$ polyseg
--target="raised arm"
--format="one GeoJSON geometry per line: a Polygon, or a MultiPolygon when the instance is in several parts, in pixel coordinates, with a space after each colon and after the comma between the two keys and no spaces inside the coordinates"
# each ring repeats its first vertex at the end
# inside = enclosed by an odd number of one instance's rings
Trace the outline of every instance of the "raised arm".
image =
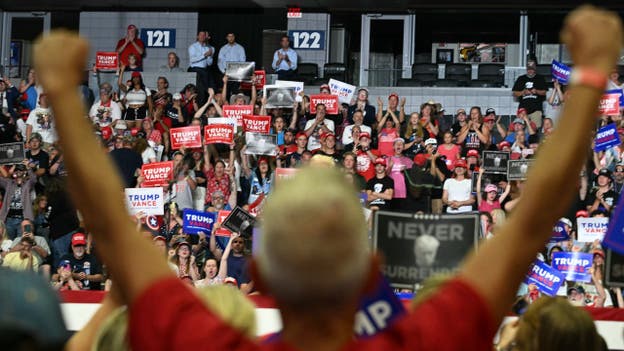
{"type": "Polygon", "coordinates": [[[577,184],[576,174],[580,172],[584,158],[577,155],[584,155],[590,144],[591,132],[595,123],[595,113],[609,73],[615,66],[622,41],[622,32],[620,20],[615,14],[597,10],[592,7],[584,7],[571,13],[565,20],[562,38],[570,51],[577,70],[582,69],[593,72],[600,84],[583,83],[571,84],[570,92],[573,98],[566,102],[557,130],[552,134],[550,142],[544,145],[531,169],[520,199],[498,235],[481,246],[478,255],[473,254],[468,258],[460,275],[477,290],[489,306],[495,324],[499,323],[509,308],[517,290],[517,286],[523,279],[529,265],[551,235],[552,226],[566,211],[575,193],[577,184]],[[560,171],[555,173],[551,172],[552,164],[557,164],[560,171]],[[528,236],[525,228],[531,228],[528,236]]]}
{"type": "Polygon", "coordinates": [[[226,278],[227,276],[227,260],[231,251],[231,247],[232,243],[236,238],[240,237],[240,233],[232,233],[226,246],[223,252],[223,254],[220,261],[220,265],[218,273],[218,277],[222,280],[226,278]]]}
{"type": "Polygon", "coordinates": [[[297,125],[298,115],[298,102],[295,102],[293,108],[293,112],[290,123],[288,127],[290,129],[295,129],[297,125]]]}
{"type": "Polygon", "coordinates": [[[482,201],[482,195],[481,191],[482,177],[485,170],[485,167],[481,167],[479,170],[478,179],[477,177],[476,191],[477,205],[480,206],[482,201]]]}
{"type": "Polygon", "coordinates": [[[98,243],[98,251],[118,284],[120,292],[125,301],[130,303],[151,284],[165,277],[174,276],[166,262],[151,243],[143,238],[136,230],[127,213],[124,203],[122,182],[109,157],[104,152],[93,137],[90,122],[81,116],[86,115],[81,99],[76,88],[81,81],[88,51],[87,42],[66,31],[55,31],[36,43],[34,60],[43,86],[56,113],[56,127],[60,138],[60,142],[65,151],[65,164],[68,170],[68,187],[74,203],[83,216],[85,222],[98,243]],[[130,271],[127,267],[134,267],[130,271]]]}

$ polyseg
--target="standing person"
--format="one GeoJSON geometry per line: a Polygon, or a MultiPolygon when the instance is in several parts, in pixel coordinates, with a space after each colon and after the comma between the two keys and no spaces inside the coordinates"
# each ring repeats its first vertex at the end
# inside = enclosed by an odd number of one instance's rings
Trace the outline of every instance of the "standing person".
{"type": "Polygon", "coordinates": [[[8,118],[17,118],[18,116],[16,108],[17,101],[19,94],[19,92],[17,88],[13,86],[10,80],[7,76],[3,76],[5,77],[0,78],[0,111],[2,115],[8,118]]]}
{"type": "MultiPolygon", "coordinates": [[[[218,67],[221,73],[225,75],[228,62],[246,62],[245,48],[236,42],[236,37],[233,32],[229,32],[226,37],[227,43],[220,48],[218,55],[218,67]]],[[[229,100],[230,95],[238,93],[240,84],[232,81],[227,83],[227,90],[229,95],[222,98],[229,100]]]]}
{"type": "Polygon", "coordinates": [[[123,65],[118,80],[118,85],[120,89],[124,94],[122,99],[124,104],[125,112],[122,119],[127,123],[129,128],[141,125],[141,121],[148,116],[153,116],[153,104],[151,94],[151,90],[146,87],[143,81],[143,78],[140,72],[132,72],[131,77],[131,85],[122,84],[122,80],[124,69],[123,65]]]}
{"type": "Polygon", "coordinates": [[[413,167],[413,160],[403,155],[403,153],[405,146],[405,141],[401,138],[394,139],[393,148],[394,154],[388,158],[389,162],[388,161],[389,176],[393,179],[394,185],[394,189],[392,203],[392,208],[399,211],[403,211],[408,210],[407,197],[407,189],[405,181],[404,171],[413,167]]]}
{"type": "Polygon", "coordinates": [[[250,271],[259,290],[272,295],[282,315],[283,327],[280,339],[274,343],[260,345],[247,339],[202,305],[198,297],[176,278],[153,246],[138,235],[122,204],[119,177],[101,177],[93,184],[95,174],[114,172],[110,162],[92,137],[86,120],[80,118],[81,101],[76,89],[88,50],[85,42],[67,33],[51,33],[35,46],[35,63],[42,73],[42,80],[59,115],[59,131],[65,147],[72,194],[98,242],[98,249],[109,265],[123,299],[129,306],[129,338],[132,349],[183,350],[189,345],[208,345],[213,349],[236,350],[305,349],[312,347],[330,350],[343,348],[365,350],[400,348],[488,350],[492,348],[492,340],[535,256],[552,235],[552,225],[565,211],[576,190],[576,179],[584,160],[575,156],[590,148],[590,130],[595,123],[594,114],[606,84],[606,77],[618,59],[622,40],[622,25],[617,15],[586,6],[571,13],[565,20],[562,39],[569,49],[579,71],[572,83],[572,95],[557,131],[543,147],[533,166],[522,197],[500,233],[467,257],[460,272],[427,299],[400,318],[392,326],[371,338],[353,340],[353,324],[362,293],[378,283],[380,259],[368,249],[367,231],[359,203],[341,174],[332,170],[309,168],[279,187],[263,211],[264,218],[259,256],[250,264],[250,271]],[[561,172],[550,172],[556,162],[561,172]],[[526,228],[531,228],[533,235],[526,236],[526,228]]]}
{"type": "Polygon", "coordinates": [[[279,80],[294,80],[296,76],[298,57],[297,53],[290,47],[290,43],[288,35],[283,35],[280,40],[280,49],[276,50],[273,56],[272,67],[277,75],[279,80]]]}
{"type": "Polygon", "coordinates": [[[526,67],[526,74],[519,76],[516,80],[512,89],[514,96],[519,99],[519,103],[518,108],[522,108],[526,109],[529,119],[539,128],[541,127],[543,114],[543,102],[544,102],[547,90],[546,84],[543,76],[536,73],[536,60],[528,60],[526,67]]]}
{"type": "Polygon", "coordinates": [[[123,137],[123,147],[114,150],[109,153],[117,168],[119,173],[124,181],[125,187],[134,187],[143,162],[141,155],[136,152],[132,149],[133,144],[131,137],[123,137]]]}
{"type": "Polygon", "coordinates": [[[188,72],[197,72],[197,86],[200,96],[200,101],[202,105],[206,100],[206,93],[208,88],[215,88],[214,80],[212,76],[211,69],[213,62],[213,58],[215,51],[213,47],[209,44],[210,36],[207,31],[199,31],[197,35],[197,41],[189,46],[188,53],[190,62],[188,72]]]}
{"type": "Polygon", "coordinates": [[[326,108],[324,104],[317,104],[316,109],[316,114],[314,119],[311,119],[306,122],[304,130],[308,138],[308,142],[307,146],[308,150],[313,151],[321,147],[320,140],[320,135],[327,133],[334,133],[335,129],[335,123],[330,119],[326,118],[326,108]]]}
{"type": "Polygon", "coordinates": [[[3,203],[0,209],[0,219],[5,222],[9,238],[13,240],[21,234],[21,222],[25,219],[34,219],[32,205],[32,194],[36,181],[36,177],[32,170],[27,170],[25,163],[12,166],[7,175],[11,178],[0,177],[0,186],[4,191],[3,203]]]}
{"type": "Polygon", "coordinates": [[[89,111],[89,116],[95,125],[100,127],[100,128],[108,126],[121,118],[121,110],[118,104],[113,101],[113,88],[111,84],[106,82],[99,85],[99,95],[100,99],[95,102],[91,107],[89,111]]]}
{"type": "Polygon", "coordinates": [[[56,142],[58,138],[55,127],[55,123],[52,111],[48,103],[47,96],[44,94],[39,94],[39,105],[29,113],[28,119],[26,121],[26,131],[25,140],[30,140],[31,134],[34,133],[39,133],[45,146],[51,145],[56,142]]]}
{"type": "Polygon", "coordinates": [[[375,169],[375,176],[367,182],[366,188],[367,192],[367,199],[369,207],[372,211],[379,210],[386,210],[391,208],[394,192],[394,180],[386,175],[387,162],[384,158],[379,157],[374,161],[375,169]]]}
{"type": "Polygon", "coordinates": [[[357,90],[356,102],[349,106],[348,111],[348,123],[354,123],[353,117],[354,113],[358,110],[362,111],[363,120],[363,124],[370,128],[372,128],[376,121],[376,110],[374,106],[370,104],[368,99],[369,93],[366,88],[361,88],[357,90]]]}
{"type": "Polygon", "coordinates": [[[472,211],[472,205],[475,201],[474,197],[471,193],[471,179],[466,177],[467,167],[466,160],[460,159],[454,163],[454,177],[446,180],[443,187],[443,203],[447,206],[446,213],[463,213],[472,211]]]}
{"type": "Polygon", "coordinates": [[[485,171],[485,167],[481,167],[479,170],[479,173],[477,181],[476,188],[477,203],[479,212],[486,212],[491,213],[493,210],[501,208],[501,203],[503,203],[509,194],[511,187],[510,183],[508,183],[500,197],[498,197],[498,186],[494,184],[489,184],[484,188],[485,194],[485,198],[483,198],[481,190],[482,178],[485,171]]]}
{"type": "Polygon", "coordinates": [[[213,227],[213,232],[210,238],[210,251],[213,253],[216,260],[221,261],[225,258],[227,266],[227,276],[234,278],[238,286],[242,292],[247,293],[251,292],[253,288],[253,283],[250,279],[249,264],[251,258],[245,251],[245,239],[238,234],[230,238],[228,244],[224,250],[227,250],[227,246],[232,246],[228,256],[226,256],[227,252],[220,249],[217,245],[214,233],[220,228],[220,224],[215,224],[213,227]]]}
{"type": "Polygon", "coordinates": [[[129,66],[129,59],[128,59],[131,54],[134,54],[136,61],[136,66],[142,67],[142,58],[145,52],[145,46],[141,39],[138,36],[138,29],[134,24],[130,24],[127,28],[127,32],[125,37],[119,40],[116,46],[116,50],[119,55],[119,60],[121,65],[129,66]]]}
{"type": "Polygon", "coordinates": [[[462,128],[457,138],[456,143],[462,146],[462,150],[477,149],[479,152],[485,149],[490,142],[490,130],[483,125],[483,118],[480,107],[474,105],[470,110],[470,118],[466,124],[462,128]]]}

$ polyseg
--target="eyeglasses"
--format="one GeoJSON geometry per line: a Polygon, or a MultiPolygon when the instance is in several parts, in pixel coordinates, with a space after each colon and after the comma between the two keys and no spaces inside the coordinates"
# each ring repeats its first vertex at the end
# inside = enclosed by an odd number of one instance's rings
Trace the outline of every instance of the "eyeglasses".
{"type": "Polygon", "coordinates": [[[233,241],[233,244],[243,244],[243,241],[233,241]]]}

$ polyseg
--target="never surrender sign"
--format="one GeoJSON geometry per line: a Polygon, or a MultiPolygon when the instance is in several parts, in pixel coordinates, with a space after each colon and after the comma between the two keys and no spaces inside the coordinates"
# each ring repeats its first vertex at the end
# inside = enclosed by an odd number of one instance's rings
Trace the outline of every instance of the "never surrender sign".
{"type": "Polygon", "coordinates": [[[588,253],[574,252],[555,252],[553,255],[552,267],[556,269],[565,275],[565,280],[569,281],[584,282],[590,282],[591,280],[590,268],[592,267],[593,259],[593,255],[588,253]]]}
{"type": "Polygon", "coordinates": [[[434,274],[451,274],[455,273],[466,254],[475,248],[478,241],[479,225],[479,215],[444,215],[438,216],[428,215],[416,218],[412,215],[392,212],[379,211],[375,213],[373,240],[373,244],[375,248],[383,253],[385,258],[384,274],[393,286],[403,288],[412,288],[434,274]]]}
{"type": "Polygon", "coordinates": [[[104,71],[116,71],[119,65],[118,60],[118,52],[102,52],[98,51],[96,54],[96,60],[95,65],[97,70],[104,71]]]}
{"type": "Polygon", "coordinates": [[[561,285],[565,279],[565,275],[541,261],[537,260],[530,266],[524,281],[527,284],[535,284],[538,290],[544,294],[550,296],[555,296],[561,285]]]}
{"type": "Polygon", "coordinates": [[[166,162],[161,162],[145,164],[142,166],[141,170],[144,180],[142,184],[143,187],[156,187],[167,186],[173,178],[173,161],[164,161],[166,162]]]}
{"type": "Polygon", "coordinates": [[[338,114],[339,105],[338,96],[334,95],[324,94],[318,94],[316,95],[310,95],[310,113],[315,115],[316,111],[316,106],[319,104],[324,104],[326,109],[327,114],[338,114]]]}
{"type": "Polygon", "coordinates": [[[517,180],[526,180],[529,168],[533,160],[525,159],[523,160],[509,160],[508,162],[507,177],[508,181],[517,180]]]}
{"type": "Polygon", "coordinates": [[[489,151],[483,151],[482,155],[483,165],[487,173],[502,174],[507,174],[507,164],[510,158],[509,152],[489,151]]]}
{"type": "Polygon", "coordinates": [[[197,234],[200,232],[210,235],[212,231],[213,226],[216,221],[217,214],[213,212],[205,212],[188,209],[183,209],[183,229],[184,233],[191,234],[197,234]]]}
{"type": "Polygon", "coordinates": [[[249,132],[266,134],[270,134],[271,122],[271,116],[258,116],[245,115],[243,118],[243,132],[249,132]]]}
{"type": "Polygon", "coordinates": [[[206,144],[214,144],[218,143],[225,144],[232,144],[234,139],[234,129],[232,125],[226,124],[211,124],[204,127],[204,140],[206,144]]]}
{"type": "Polygon", "coordinates": [[[183,147],[188,148],[197,148],[202,146],[201,135],[201,126],[190,126],[188,127],[173,128],[170,130],[171,148],[174,149],[179,149],[183,147]]]}
{"type": "Polygon", "coordinates": [[[243,126],[243,115],[253,115],[253,105],[224,105],[222,108],[223,116],[227,118],[235,118],[237,122],[237,126],[243,126]]]}
{"type": "Polygon", "coordinates": [[[132,216],[139,212],[143,212],[147,215],[164,215],[163,189],[160,186],[155,188],[126,188],[125,191],[127,206],[132,216]]]}
{"type": "Polygon", "coordinates": [[[25,151],[23,142],[16,142],[10,143],[0,144],[0,164],[19,164],[23,162],[25,158],[25,151]]]}

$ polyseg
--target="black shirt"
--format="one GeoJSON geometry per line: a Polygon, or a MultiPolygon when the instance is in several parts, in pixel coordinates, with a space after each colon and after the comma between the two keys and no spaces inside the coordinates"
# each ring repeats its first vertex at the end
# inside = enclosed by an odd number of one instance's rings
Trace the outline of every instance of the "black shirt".
{"type": "MultiPolygon", "coordinates": [[[[605,203],[610,206],[609,212],[610,210],[611,212],[616,204],[617,206],[618,195],[619,194],[612,189],[611,189],[609,190],[603,194],[603,198],[605,203]]],[[[598,190],[598,188],[594,188],[590,193],[587,198],[587,205],[591,207],[594,203],[596,199],[596,194],[598,190]]],[[[603,207],[602,203],[600,203],[598,208],[603,208],[603,207]]]]}
{"type": "MultiPolygon", "coordinates": [[[[514,92],[521,91],[525,89],[547,90],[546,84],[543,76],[536,74],[534,77],[530,78],[526,75],[518,77],[512,89],[514,92]]],[[[543,111],[543,103],[546,96],[529,94],[530,95],[524,95],[519,97],[519,108],[526,108],[528,115],[536,111],[543,111]]]]}
{"type": "MultiPolygon", "coordinates": [[[[88,275],[102,274],[102,270],[101,266],[97,260],[94,255],[84,253],[86,254],[82,258],[78,259],[74,257],[73,253],[69,253],[61,258],[61,261],[66,260],[70,261],[71,268],[73,273],[80,273],[84,272],[88,275]]],[[[92,282],[86,279],[81,281],[83,290],[101,290],[101,282],[92,282]]]]}
{"type": "Polygon", "coordinates": [[[130,149],[126,148],[119,148],[121,149],[116,149],[110,152],[110,155],[117,166],[118,171],[124,182],[126,188],[132,187],[135,185],[136,181],[135,173],[137,169],[140,169],[143,163],[140,155],[134,151],[130,149]]]}
{"type": "MultiPolygon", "coordinates": [[[[384,193],[388,189],[394,189],[394,182],[392,178],[385,176],[380,179],[376,176],[372,178],[367,182],[366,189],[374,193],[384,193]]],[[[386,200],[378,198],[370,202],[370,205],[379,207],[380,210],[388,209],[390,206],[391,200],[386,200]]]]}
{"type": "Polygon", "coordinates": [[[36,165],[37,165],[37,168],[42,168],[47,170],[49,167],[49,154],[43,150],[39,150],[39,152],[35,155],[32,154],[30,150],[29,149],[26,153],[26,158],[36,165]]]}

